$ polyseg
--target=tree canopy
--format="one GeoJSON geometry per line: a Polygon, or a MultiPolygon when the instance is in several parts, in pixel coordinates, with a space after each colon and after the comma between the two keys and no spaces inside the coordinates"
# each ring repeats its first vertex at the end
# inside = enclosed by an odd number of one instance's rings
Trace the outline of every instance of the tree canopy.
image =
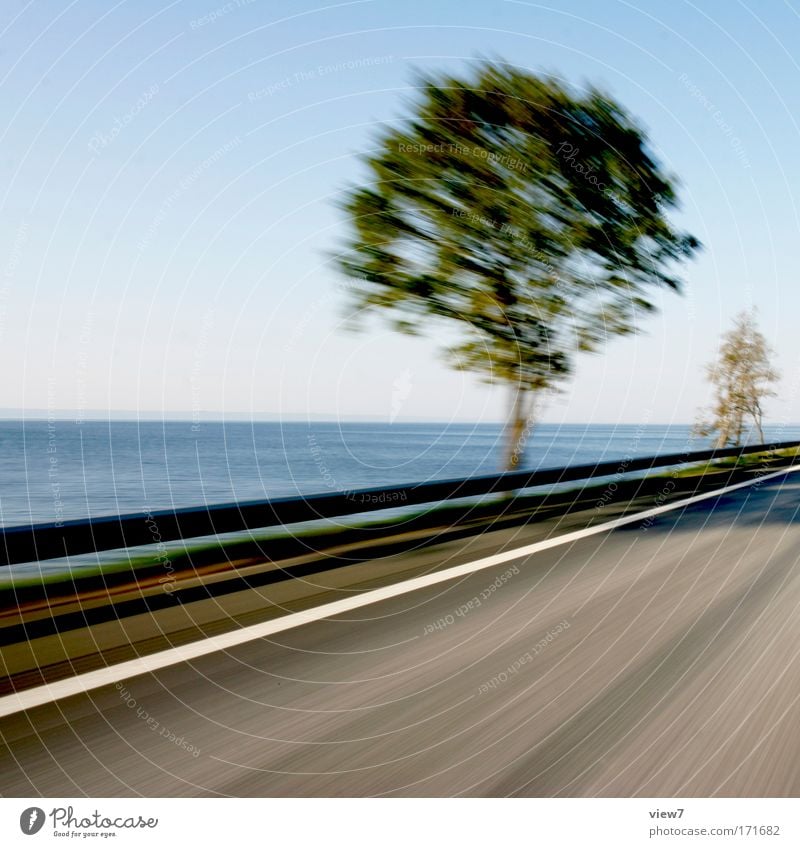
{"type": "Polygon", "coordinates": [[[764,443],[763,420],[763,401],[775,394],[772,386],[780,376],[771,363],[773,352],[757,326],[755,310],[741,312],[735,319],[733,327],[722,337],[717,360],[707,366],[707,375],[715,391],[709,418],[698,423],[695,430],[702,435],[716,435],[716,446],[740,446],[749,424],[754,427],[759,443],[764,443]]]}
{"type": "MultiPolygon", "coordinates": [[[[365,282],[355,295],[361,307],[391,310],[399,329],[418,333],[428,319],[447,321],[461,328],[461,341],[448,350],[455,366],[510,385],[514,394],[510,445],[516,448],[536,392],[552,387],[571,373],[575,351],[594,351],[611,336],[631,333],[642,315],[653,311],[652,288],[681,289],[676,267],[700,246],[695,237],[672,228],[665,214],[677,205],[676,185],[656,159],[642,130],[618,103],[594,88],[578,93],[553,78],[483,61],[471,75],[424,77],[407,119],[380,133],[375,149],[364,157],[370,174],[364,184],[348,190],[344,205],[352,225],[351,236],[339,259],[340,270],[365,282]]],[[[517,464],[509,448],[509,465],[517,464]]]]}

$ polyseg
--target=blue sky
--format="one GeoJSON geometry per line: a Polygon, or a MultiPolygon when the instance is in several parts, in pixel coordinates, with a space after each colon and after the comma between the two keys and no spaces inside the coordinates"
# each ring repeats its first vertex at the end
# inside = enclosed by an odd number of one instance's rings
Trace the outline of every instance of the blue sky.
{"type": "Polygon", "coordinates": [[[358,158],[385,123],[400,118],[413,91],[414,69],[463,69],[483,55],[557,75],[578,86],[590,82],[607,89],[643,121],[664,164],[681,179],[684,207],[675,220],[701,237],[706,249],[688,269],[686,296],[656,295],[662,308],[637,337],[615,340],[601,355],[579,358],[575,376],[545,410],[549,421],[688,422],[708,396],[703,369],[735,312],[755,303],[783,374],[780,396],[768,408],[772,423],[800,420],[800,342],[795,252],[800,226],[795,191],[800,182],[800,70],[793,46],[800,42],[800,12],[782,2],[529,2],[380,0],[324,5],[313,2],[130,2],[58,4],[11,2],[0,41],[0,89],[3,99],[0,259],[0,339],[4,360],[1,407],[263,415],[377,416],[385,419],[494,420],[504,416],[504,394],[444,366],[437,339],[400,337],[376,320],[354,335],[342,326],[348,299],[328,260],[346,232],[335,199],[364,174],[358,158]]]}

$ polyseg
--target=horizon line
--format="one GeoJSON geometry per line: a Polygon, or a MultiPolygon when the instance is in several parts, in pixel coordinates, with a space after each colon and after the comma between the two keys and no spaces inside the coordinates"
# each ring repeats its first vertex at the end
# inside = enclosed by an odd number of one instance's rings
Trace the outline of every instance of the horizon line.
{"type": "MultiPolygon", "coordinates": [[[[317,413],[285,413],[265,412],[252,414],[245,412],[192,412],[181,410],[160,412],[153,410],[138,411],[129,409],[113,410],[60,408],[51,410],[40,408],[23,409],[14,407],[0,408],[0,422],[53,421],[78,425],[85,423],[125,422],[129,423],[154,422],[184,423],[198,426],[204,423],[308,423],[414,425],[420,424],[496,426],[507,424],[506,419],[444,419],[436,417],[392,420],[386,415],[372,415],[317,413]]],[[[695,421],[586,420],[551,421],[542,420],[534,423],[533,428],[540,426],[637,426],[642,427],[693,426],[695,421]]],[[[783,421],[773,424],[765,421],[765,427],[800,427],[800,421],[792,422],[783,421]]]]}

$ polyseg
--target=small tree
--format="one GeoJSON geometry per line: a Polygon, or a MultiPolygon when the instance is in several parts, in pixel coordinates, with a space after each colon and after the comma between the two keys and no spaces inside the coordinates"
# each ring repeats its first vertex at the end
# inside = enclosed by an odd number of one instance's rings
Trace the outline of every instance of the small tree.
{"type": "Polygon", "coordinates": [[[763,421],[763,403],[766,398],[776,395],[771,386],[779,379],[779,375],[771,363],[773,352],[761,332],[757,329],[755,310],[741,312],[735,319],[733,327],[723,335],[717,360],[707,367],[708,378],[714,388],[714,401],[711,407],[709,420],[701,420],[695,428],[698,433],[705,436],[717,434],[716,447],[740,446],[748,421],[754,426],[760,443],[764,444],[763,421]]]}
{"type": "Polygon", "coordinates": [[[462,328],[462,341],[449,351],[456,366],[476,372],[489,381],[506,383],[512,391],[505,466],[517,467],[538,406],[535,400],[571,373],[574,352],[596,350],[608,337],[634,332],[640,316],[654,310],[649,289],[662,286],[679,291],[681,283],[670,268],[691,255],[699,245],[695,237],[673,230],[664,214],[678,203],[673,182],[656,161],[641,130],[620,105],[594,89],[578,95],[554,79],[484,62],[473,76],[422,79],[421,94],[408,121],[383,132],[367,159],[369,182],[348,192],[344,204],[354,233],[339,260],[341,270],[366,282],[354,295],[358,306],[393,310],[399,330],[416,333],[427,319],[444,321],[462,328]]]}

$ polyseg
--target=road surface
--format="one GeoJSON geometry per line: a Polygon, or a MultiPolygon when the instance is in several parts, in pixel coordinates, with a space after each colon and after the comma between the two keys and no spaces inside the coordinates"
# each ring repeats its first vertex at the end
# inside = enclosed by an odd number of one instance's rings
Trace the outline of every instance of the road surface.
{"type": "Polygon", "coordinates": [[[239,646],[0,719],[0,793],[5,796],[287,796],[299,795],[478,796],[800,796],[800,564],[800,478],[793,474],[630,526],[589,537],[239,646]]]}

